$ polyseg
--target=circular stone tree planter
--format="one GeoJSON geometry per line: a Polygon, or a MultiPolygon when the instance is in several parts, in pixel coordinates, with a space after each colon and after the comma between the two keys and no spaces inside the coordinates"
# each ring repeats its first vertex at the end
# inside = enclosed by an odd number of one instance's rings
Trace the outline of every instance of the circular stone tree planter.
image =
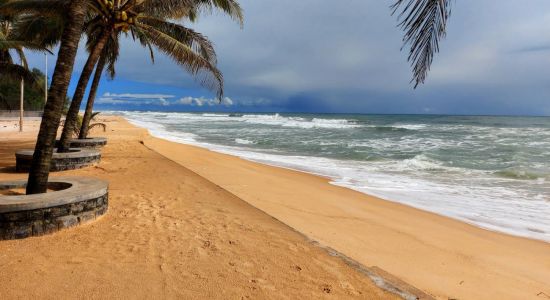
{"type": "MultiPolygon", "coordinates": [[[[100,148],[106,145],[107,143],[107,138],[101,137],[90,137],[92,138],[78,139],[72,139],[68,142],[70,142],[70,147],[73,148],[90,148],[95,149],[100,148]]],[[[57,144],[60,141],[56,141],[57,144]]]]}
{"type": "Polygon", "coordinates": [[[0,182],[0,240],[17,239],[33,236],[38,236],[55,232],[65,228],[71,227],[91,221],[106,213],[108,208],[108,183],[98,179],[82,177],[60,177],[51,179],[48,185],[49,190],[47,193],[28,195],[9,195],[10,190],[19,189],[24,191],[26,180],[4,182],[0,182]]]}
{"type": "MultiPolygon", "coordinates": [[[[60,153],[54,152],[52,156],[50,171],[57,171],[77,169],[93,165],[98,164],[101,158],[101,151],[94,149],[89,149],[71,148],[70,152],[60,153]]],[[[32,161],[34,150],[18,150],[16,153],[16,172],[27,172],[30,168],[32,161]]]]}

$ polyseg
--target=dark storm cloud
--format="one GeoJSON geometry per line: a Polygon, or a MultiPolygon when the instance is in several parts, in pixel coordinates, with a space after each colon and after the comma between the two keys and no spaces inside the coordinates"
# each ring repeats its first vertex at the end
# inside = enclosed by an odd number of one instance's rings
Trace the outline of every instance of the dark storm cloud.
{"type": "MultiPolygon", "coordinates": [[[[396,27],[395,17],[390,16],[390,6],[393,1],[369,0],[343,0],[337,1],[315,0],[241,0],[246,17],[244,30],[228,18],[220,15],[203,16],[194,27],[206,35],[215,43],[219,58],[219,66],[226,80],[226,95],[237,101],[254,101],[265,98],[268,106],[276,110],[401,113],[519,114],[550,114],[550,56],[548,52],[550,41],[550,2],[546,0],[508,1],[480,0],[461,0],[454,3],[447,39],[442,43],[441,54],[437,56],[426,84],[414,90],[409,82],[411,75],[405,52],[401,52],[401,33],[396,27]]],[[[150,66],[147,51],[129,40],[124,43],[123,54],[118,66],[118,78],[195,89],[198,85],[175,64],[159,54],[155,66],[150,66]]],[[[160,88],[152,93],[163,93],[160,88]]]]}

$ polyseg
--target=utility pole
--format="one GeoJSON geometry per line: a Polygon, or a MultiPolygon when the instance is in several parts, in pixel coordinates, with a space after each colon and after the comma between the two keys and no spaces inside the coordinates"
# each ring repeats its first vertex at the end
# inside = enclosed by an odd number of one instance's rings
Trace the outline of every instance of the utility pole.
{"type": "Polygon", "coordinates": [[[22,132],[23,130],[23,123],[24,105],[24,79],[21,79],[20,90],[20,114],[19,127],[19,131],[22,132]]]}
{"type": "Polygon", "coordinates": [[[44,53],[45,57],[45,78],[44,95],[44,106],[47,102],[48,98],[48,64],[47,53],[44,53]]]}
{"type": "MultiPolygon", "coordinates": [[[[24,106],[24,80],[22,76],[20,86],[20,110],[19,131],[22,132],[23,132],[23,126],[24,106]]],[[[21,65],[25,68],[27,68],[27,66],[24,60],[23,61],[23,57],[21,57],[21,65]]],[[[21,51],[23,50],[22,48],[21,51]]]]}

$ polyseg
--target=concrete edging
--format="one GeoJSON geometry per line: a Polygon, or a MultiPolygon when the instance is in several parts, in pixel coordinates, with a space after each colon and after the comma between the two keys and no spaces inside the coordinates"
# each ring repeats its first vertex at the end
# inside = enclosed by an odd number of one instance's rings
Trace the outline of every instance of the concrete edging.
{"type": "MultiPolygon", "coordinates": [[[[61,153],[54,152],[52,158],[50,171],[57,171],[77,169],[93,165],[99,163],[101,156],[100,150],[90,149],[70,148],[71,152],[61,153]]],[[[15,155],[16,157],[16,172],[27,172],[30,168],[33,158],[34,150],[28,149],[18,150],[15,155]]]]}
{"type": "MultiPolygon", "coordinates": [[[[48,184],[50,188],[65,188],[60,190],[41,194],[25,195],[0,195],[0,240],[25,238],[32,236],[38,236],[58,231],[64,228],[72,227],[92,220],[106,213],[108,208],[108,182],[101,180],[84,177],[57,177],[50,180],[48,184]]],[[[26,187],[26,180],[0,182],[0,189],[22,188],[26,187]]]]}
{"type": "MultiPolygon", "coordinates": [[[[104,147],[107,143],[107,138],[103,137],[90,137],[92,138],[78,139],[72,139],[68,142],[70,142],[70,147],[73,148],[90,148],[94,149],[104,147]]],[[[57,145],[58,141],[56,141],[57,145]]]]}

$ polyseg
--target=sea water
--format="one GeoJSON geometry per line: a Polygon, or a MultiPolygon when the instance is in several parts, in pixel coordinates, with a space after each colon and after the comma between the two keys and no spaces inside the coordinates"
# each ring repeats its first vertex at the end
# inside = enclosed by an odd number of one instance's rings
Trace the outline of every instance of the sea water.
{"type": "Polygon", "coordinates": [[[457,219],[488,229],[550,242],[550,118],[539,117],[446,116],[424,115],[377,115],[251,114],[182,113],[175,112],[118,112],[135,124],[148,129],[155,136],[177,142],[201,146],[216,151],[231,154],[254,161],[303,171],[330,177],[334,184],[457,219]]]}

